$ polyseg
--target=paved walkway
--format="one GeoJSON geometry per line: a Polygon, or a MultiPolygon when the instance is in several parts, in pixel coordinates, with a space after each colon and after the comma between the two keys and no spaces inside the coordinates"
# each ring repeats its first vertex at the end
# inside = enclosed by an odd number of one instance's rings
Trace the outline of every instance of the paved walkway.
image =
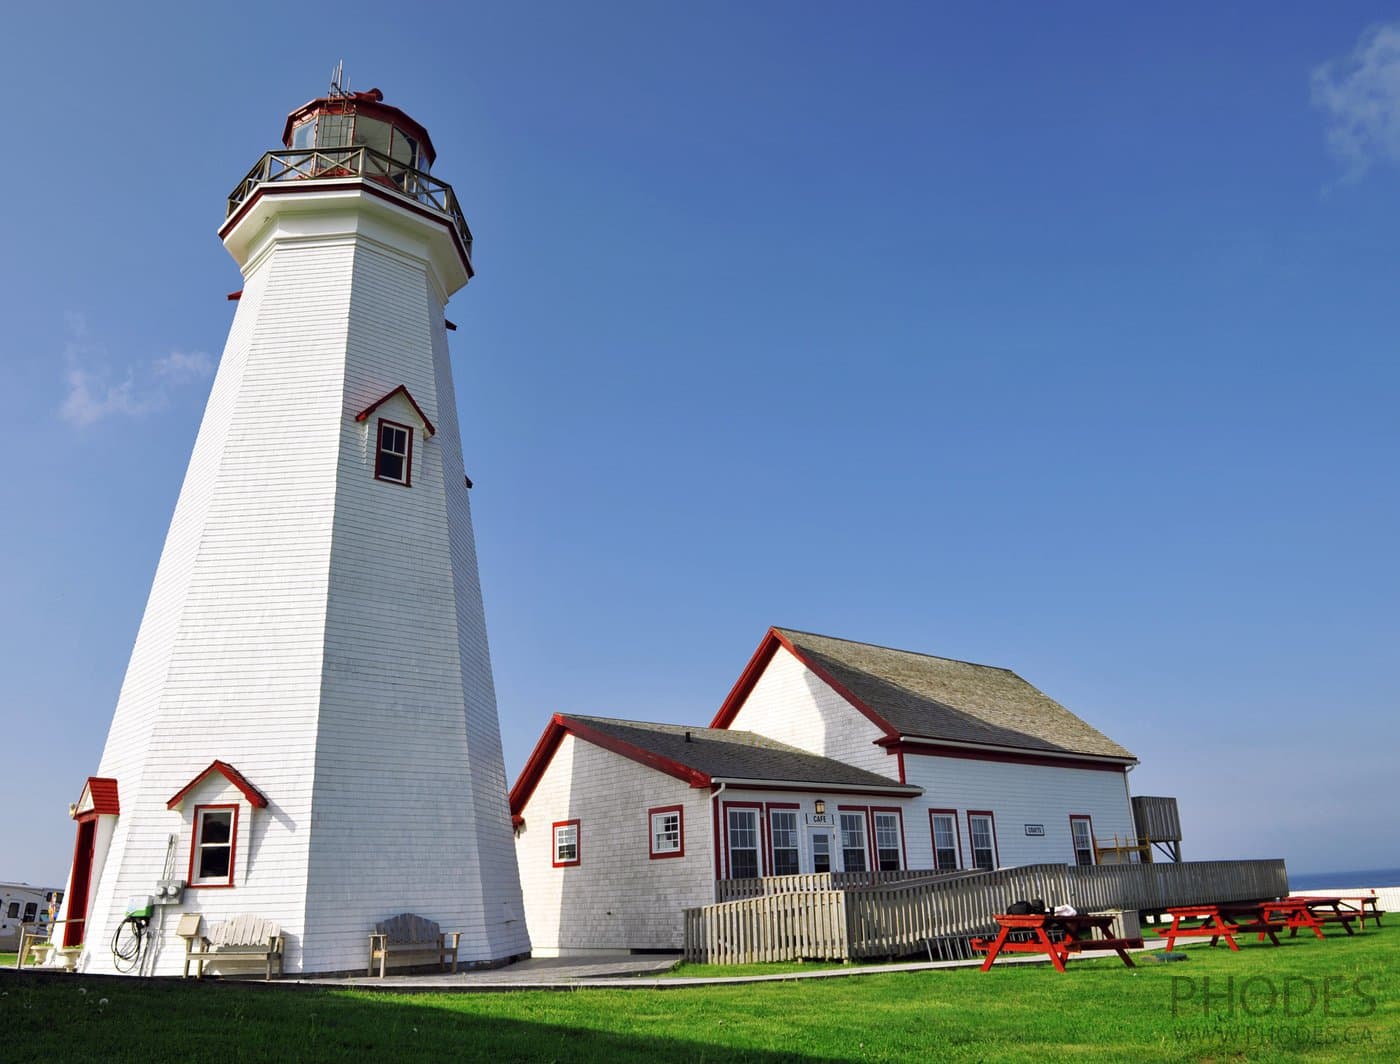
{"type": "MultiPolygon", "coordinates": [[[[699,986],[793,981],[972,967],[980,965],[983,959],[843,966],[777,974],[694,978],[659,977],[680,962],[680,954],[658,955],[533,958],[500,968],[445,974],[388,975],[382,979],[375,977],[285,979],[308,985],[365,988],[394,993],[493,992],[512,990],[576,990],[582,988],[671,989],[699,986]]],[[[1036,963],[1049,964],[1047,958],[1029,955],[999,958],[996,965],[1036,963]]],[[[1133,954],[1163,950],[1166,940],[1155,939],[1133,954]]],[[[1116,958],[1110,953],[1097,953],[1086,956],[1072,955],[1067,963],[1073,964],[1082,959],[1116,958]]]]}

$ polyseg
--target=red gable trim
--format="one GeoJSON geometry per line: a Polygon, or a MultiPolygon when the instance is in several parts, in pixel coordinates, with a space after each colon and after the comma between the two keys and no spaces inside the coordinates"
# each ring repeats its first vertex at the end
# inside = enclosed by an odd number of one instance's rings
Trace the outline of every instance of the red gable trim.
{"type": "Polygon", "coordinates": [[[579,738],[688,783],[692,787],[709,787],[712,781],[707,774],[604,733],[556,712],[547,726],[510,793],[509,802],[512,815],[521,815],[565,735],[572,734],[579,738]]]}
{"type": "Polygon", "coordinates": [[[882,731],[887,739],[898,739],[899,733],[891,724],[842,685],[824,669],[809,659],[789,640],[776,629],[771,627],[710,725],[714,728],[728,728],[779,648],[785,648],[824,683],[882,731]]]}
{"type": "Polygon", "coordinates": [[[435,435],[436,429],[404,385],[399,385],[355,415],[355,422],[363,422],[378,408],[392,398],[401,394],[408,402],[424,425],[428,436],[435,435]]]}
{"type": "Polygon", "coordinates": [[[219,772],[242,793],[252,806],[262,809],[268,805],[266,797],[232,766],[216,759],[205,769],[197,775],[167,802],[167,808],[172,809],[178,808],[190,791],[205,779],[212,772],[219,772]]]}
{"type": "Polygon", "coordinates": [[[877,744],[903,756],[909,754],[1012,763],[1041,765],[1055,767],[1117,772],[1124,773],[1134,762],[1099,760],[1085,754],[1078,758],[1022,751],[964,747],[927,742],[912,743],[901,739],[890,740],[882,739],[877,744]]]}
{"type": "MultiPolygon", "coordinates": [[[[120,815],[120,809],[117,780],[113,778],[89,777],[85,782],[83,791],[91,800],[92,808],[83,812],[107,815],[120,815]]],[[[78,807],[83,805],[81,793],[78,807]]]]}

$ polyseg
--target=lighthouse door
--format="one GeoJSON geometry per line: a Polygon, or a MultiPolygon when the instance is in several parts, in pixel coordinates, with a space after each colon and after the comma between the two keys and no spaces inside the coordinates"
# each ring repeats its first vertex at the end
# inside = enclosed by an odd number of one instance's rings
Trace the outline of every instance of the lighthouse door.
{"type": "Polygon", "coordinates": [[[63,945],[67,947],[80,945],[84,939],[84,923],[87,916],[94,848],[96,817],[89,814],[87,819],[81,820],[78,825],[70,889],[68,896],[67,921],[64,926],[63,945]]]}

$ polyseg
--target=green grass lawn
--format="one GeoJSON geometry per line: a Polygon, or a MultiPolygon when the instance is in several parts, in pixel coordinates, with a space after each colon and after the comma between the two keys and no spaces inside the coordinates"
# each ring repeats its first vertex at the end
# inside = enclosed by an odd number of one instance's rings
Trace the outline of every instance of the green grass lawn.
{"type": "Polygon", "coordinates": [[[1279,949],[1250,942],[1239,954],[1193,945],[1186,961],[1126,968],[1115,958],[1075,961],[1063,976],[1044,965],[885,974],[838,979],[676,989],[397,995],[369,991],[162,981],[149,983],[78,976],[0,972],[0,1060],[205,1061],[215,1054],[238,1061],[455,1060],[719,1061],[1050,1060],[1064,1058],[1131,1061],[1378,1060],[1400,1059],[1400,931],[1387,927],[1348,937],[1286,939],[1279,949]]]}
{"type": "Polygon", "coordinates": [[[0,952],[0,967],[12,967],[16,964],[17,953],[10,953],[0,952]]]}

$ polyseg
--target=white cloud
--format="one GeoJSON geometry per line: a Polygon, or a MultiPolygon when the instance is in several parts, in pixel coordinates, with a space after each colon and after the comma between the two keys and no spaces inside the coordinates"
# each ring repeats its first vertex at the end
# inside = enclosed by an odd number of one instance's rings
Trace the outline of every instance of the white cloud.
{"type": "Polygon", "coordinates": [[[168,355],[153,359],[143,367],[118,369],[112,366],[103,346],[90,338],[85,319],[81,314],[68,314],[66,318],[69,337],[64,347],[66,395],[59,409],[60,417],[76,427],[87,427],[114,416],[139,417],[168,405],[171,388],[210,376],[214,368],[214,360],[206,353],[173,351],[168,355]]]}
{"type": "Polygon", "coordinates": [[[1312,71],[1312,99],[1329,117],[1327,136],[1329,146],[1346,166],[1345,180],[1359,180],[1375,162],[1400,164],[1400,22],[1372,27],[1363,34],[1351,54],[1329,62],[1312,71]]]}
{"type": "Polygon", "coordinates": [[[181,376],[199,378],[208,377],[214,370],[214,360],[206,353],[172,351],[168,356],[154,360],[151,367],[157,376],[181,376]]]}

